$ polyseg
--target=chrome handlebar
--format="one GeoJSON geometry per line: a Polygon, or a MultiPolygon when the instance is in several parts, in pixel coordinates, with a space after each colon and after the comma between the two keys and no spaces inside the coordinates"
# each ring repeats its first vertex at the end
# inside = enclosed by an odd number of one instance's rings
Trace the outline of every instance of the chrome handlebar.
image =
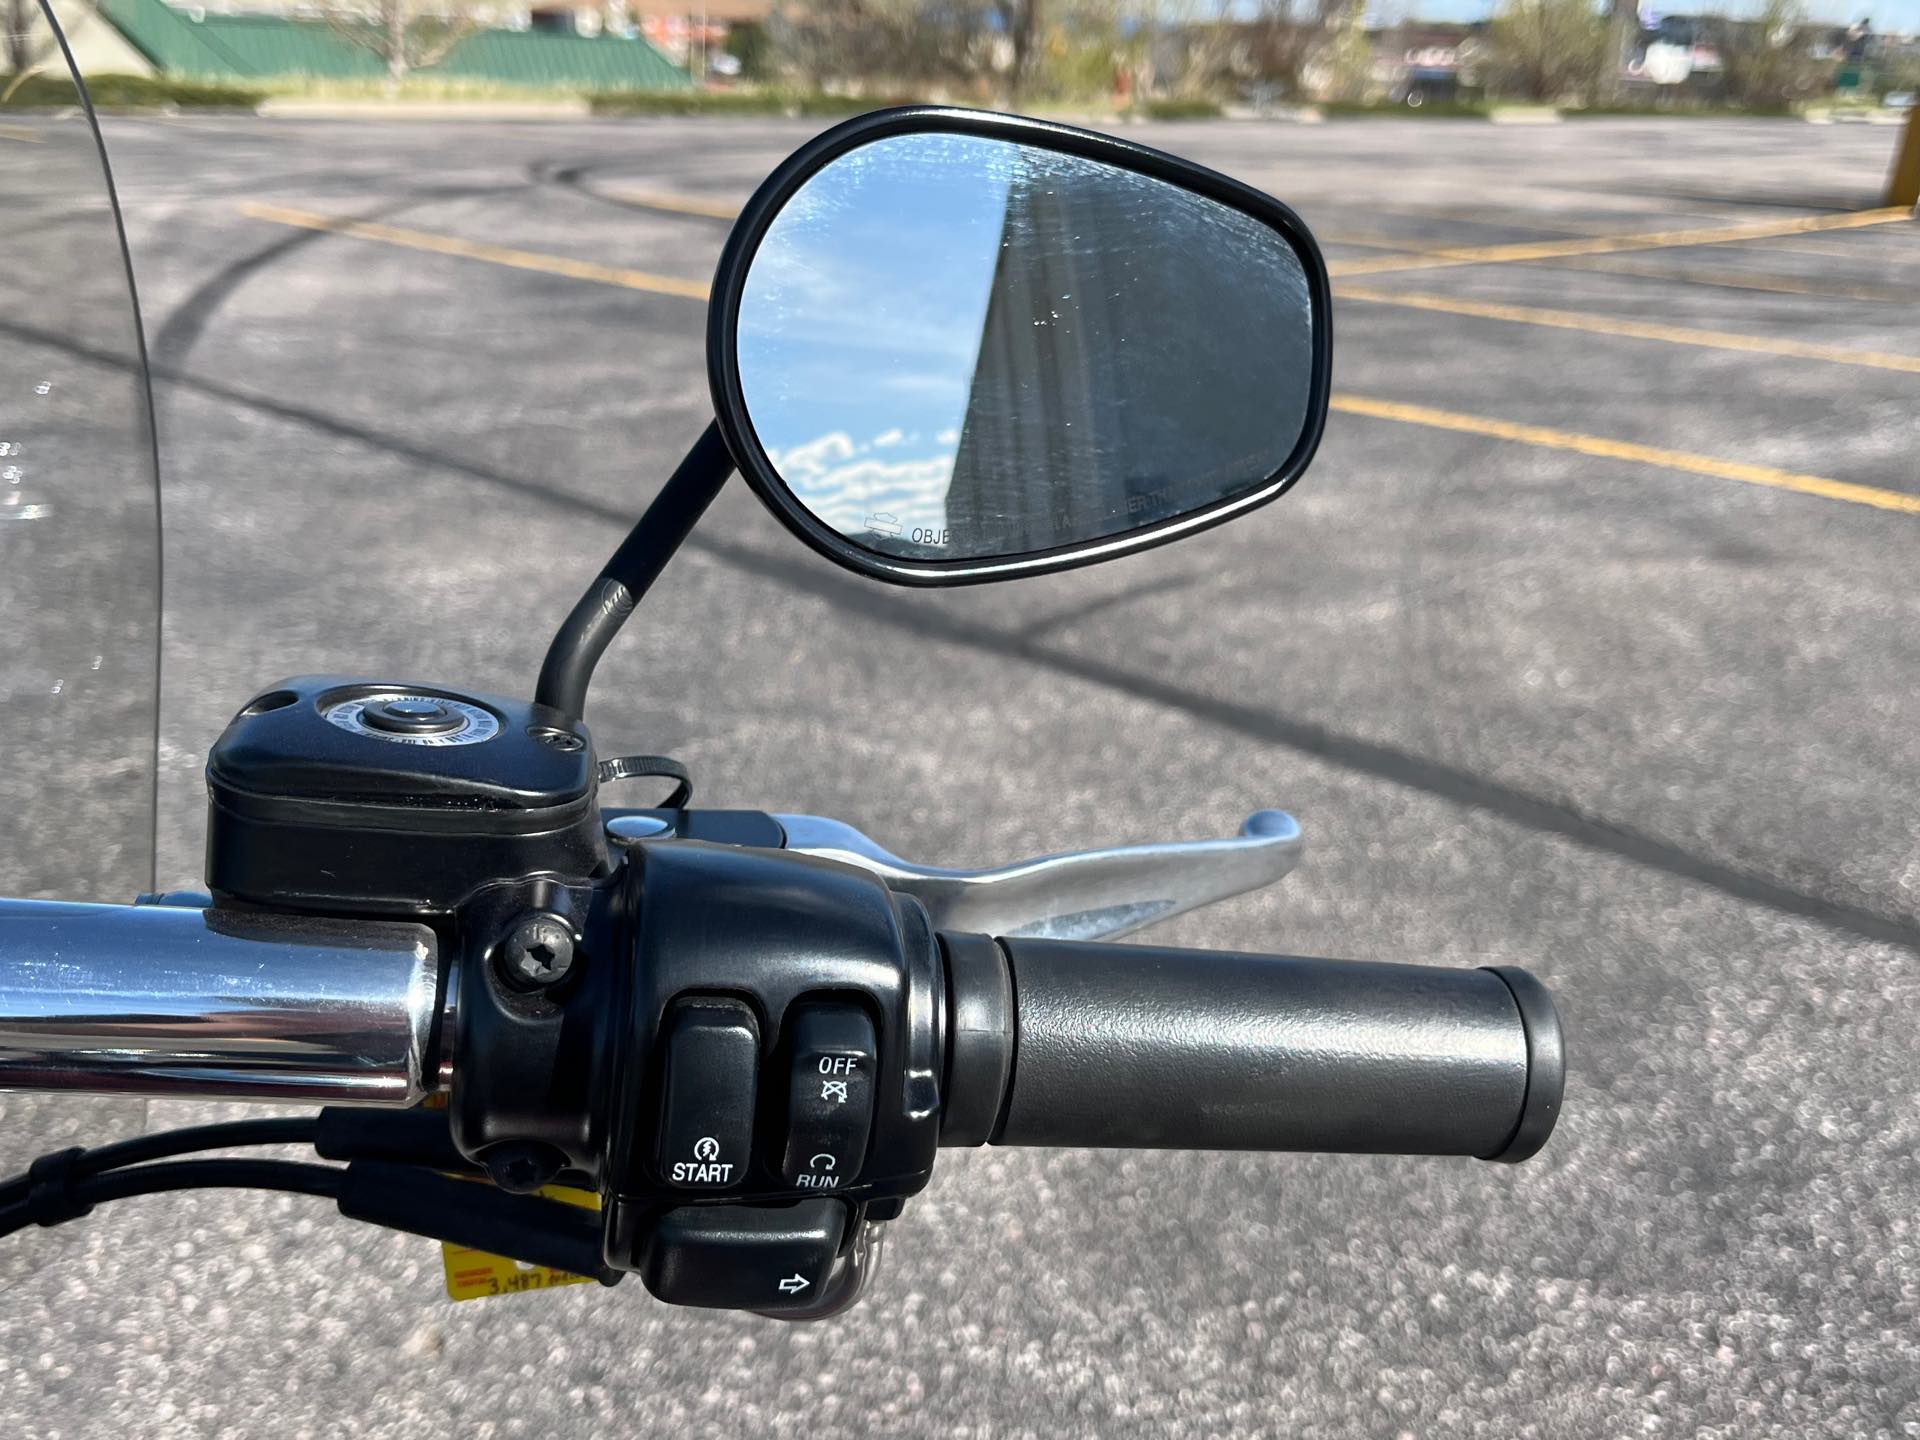
{"type": "Polygon", "coordinates": [[[129,906],[0,899],[0,1087],[409,1107],[441,1083],[437,1058],[441,969],[434,933],[423,925],[254,914],[166,904],[129,906]]]}

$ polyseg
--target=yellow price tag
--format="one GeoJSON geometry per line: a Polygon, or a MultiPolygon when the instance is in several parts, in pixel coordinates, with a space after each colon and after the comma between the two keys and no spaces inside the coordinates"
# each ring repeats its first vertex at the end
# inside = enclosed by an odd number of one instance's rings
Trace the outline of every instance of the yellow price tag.
{"type": "MultiPolygon", "coordinates": [[[[451,1300],[462,1301],[592,1282],[590,1278],[543,1266],[533,1266],[512,1259],[443,1242],[442,1249],[446,1291],[451,1300]]],[[[589,1209],[600,1209],[600,1197],[592,1192],[561,1186],[547,1186],[536,1192],[542,1196],[589,1209]]]]}

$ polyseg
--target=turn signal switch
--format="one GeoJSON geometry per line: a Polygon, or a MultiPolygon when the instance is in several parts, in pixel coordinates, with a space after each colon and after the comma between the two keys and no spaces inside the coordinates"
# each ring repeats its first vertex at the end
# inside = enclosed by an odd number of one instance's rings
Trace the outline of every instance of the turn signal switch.
{"type": "Polygon", "coordinates": [[[638,1270],[647,1289],[658,1299],[671,1304],[771,1312],[808,1309],[819,1303],[846,1233],[848,1206],[837,1200],[817,1198],[782,1206],[733,1205],[681,1207],[659,1215],[638,1270]]]}

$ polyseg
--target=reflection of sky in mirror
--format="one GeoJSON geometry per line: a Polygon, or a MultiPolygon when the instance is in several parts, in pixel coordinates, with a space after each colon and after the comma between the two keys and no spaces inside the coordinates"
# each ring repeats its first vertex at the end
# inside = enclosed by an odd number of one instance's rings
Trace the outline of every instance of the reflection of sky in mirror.
{"type": "Polygon", "coordinates": [[[1007,196],[1018,161],[1018,147],[980,137],[928,135],[911,145],[870,145],[839,158],[812,177],[773,222],[751,264],[738,323],[740,373],[755,432],[790,488],[820,518],[841,532],[899,533],[946,529],[946,501],[1002,238],[1007,196]]]}

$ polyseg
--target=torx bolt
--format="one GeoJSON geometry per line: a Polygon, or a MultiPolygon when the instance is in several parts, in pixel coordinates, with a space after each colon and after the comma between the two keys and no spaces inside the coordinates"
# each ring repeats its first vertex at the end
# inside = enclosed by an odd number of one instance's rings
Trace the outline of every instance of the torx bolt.
{"type": "Polygon", "coordinates": [[[496,968],[502,980],[516,989],[533,990],[548,988],[563,980],[571,970],[575,955],[574,935],[566,922],[552,915],[536,913],[522,918],[496,950],[496,968]]]}

